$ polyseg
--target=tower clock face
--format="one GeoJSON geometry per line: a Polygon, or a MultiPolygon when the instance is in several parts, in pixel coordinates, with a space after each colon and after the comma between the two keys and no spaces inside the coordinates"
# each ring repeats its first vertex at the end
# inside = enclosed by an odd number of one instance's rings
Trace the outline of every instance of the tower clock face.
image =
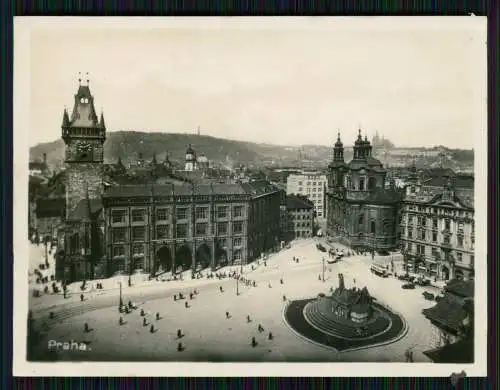
{"type": "Polygon", "coordinates": [[[85,141],[78,141],[76,144],[76,150],[78,158],[82,159],[86,159],[89,157],[92,150],[92,145],[89,143],[85,141]]]}

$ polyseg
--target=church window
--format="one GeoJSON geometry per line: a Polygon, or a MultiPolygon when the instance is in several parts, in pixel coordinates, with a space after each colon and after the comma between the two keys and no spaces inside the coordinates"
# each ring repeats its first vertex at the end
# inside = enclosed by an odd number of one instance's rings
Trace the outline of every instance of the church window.
{"type": "Polygon", "coordinates": [[[79,249],[79,235],[76,233],[72,235],[70,239],[70,252],[71,254],[78,253],[79,249]]]}
{"type": "Polygon", "coordinates": [[[176,215],[177,219],[182,220],[187,218],[187,208],[185,207],[178,207],[176,210],[176,215]]]}
{"type": "Polygon", "coordinates": [[[197,223],[196,226],[196,235],[199,236],[203,236],[207,234],[208,230],[208,224],[206,223],[197,223]]]}
{"type": "Polygon", "coordinates": [[[242,251],[240,250],[235,250],[233,255],[233,259],[237,261],[241,260],[242,256],[242,251]]]}
{"type": "Polygon", "coordinates": [[[176,226],[176,234],[177,238],[184,238],[188,236],[188,224],[186,223],[178,223],[176,226]]]}
{"type": "Polygon", "coordinates": [[[376,231],[376,225],[375,221],[371,221],[371,223],[370,230],[373,235],[376,231]]]}
{"type": "Polygon", "coordinates": [[[125,242],[126,240],[126,229],[122,227],[118,228],[113,228],[112,232],[113,234],[113,242],[116,243],[125,242]]]}
{"type": "Polygon", "coordinates": [[[157,209],[156,214],[158,222],[159,221],[164,221],[168,220],[168,209],[164,208],[160,208],[162,209],[157,209]]]}
{"type": "Polygon", "coordinates": [[[449,219],[446,219],[445,222],[445,228],[446,230],[450,230],[451,223],[449,219]]]}
{"type": "Polygon", "coordinates": [[[233,247],[241,247],[242,245],[242,238],[240,237],[236,238],[234,238],[233,243],[233,247]]]}
{"type": "Polygon", "coordinates": [[[243,222],[234,222],[233,225],[233,233],[236,234],[241,234],[243,231],[243,222]]]}
{"type": "Polygon", "coordinates": [[[142,244],[134,244],[132,248],[132,252],[134,256],[140,256],[144,254],[144,245],[142,244]]]}
{"type": "Polygon", "coordinates": [[[437,242],[437,234],[438,233],[434,232],[432,234],[432,240],[433,242],[437,242]]]}
{"type": "Polygon", "coordinates": [[[145,220],[145,209],[133,209],[131,213],[132,215],[132,222],[144,222],[145,220]]]}
{"type": "Polygon", "coordinates": [[[359,189],[360,191],[364,191],[365,189],[365,182],[364,178],[360,178],[359,183],[359,189]]]}
{"type": "Polygon", "coordinates": [[[170,229],[169,225],[158,225],[156,229],[156,235],[157,239],[165,239],[169,237],[169,229],[170,229]]]}
{"type": "Polygon", "coordinates": [[[208,207],[204,206],[200,207],[197,207],[196,210],[196,219],[207,219],[208,217],[208,207]]]}
{"type": "Polygon", "coordinates": [[[126,210],[113,210],[112,213],[112,223],[125,223],[126,215],[126,210]]]}
{"type": "Polygon", "coordinates": [[[219,206],[217,210],[217,217],[220,218],[227,218],[228,216],[228,207],[226,206],[219,206]]]}
{"type": "Polygon", "coordinates": [[[123,245],[115,245],[113,248],[113,257],[123,257],[125,254],[125,249],[123,245]]]}
{"type": "Polygon", "coordinates": [[[132,227],[132,240],[135,241],[144,241],[145,239],[145,227],[143,226],[136,226],[132,227]]]}
{"type": "Polygon", "coordinates": [[[239,206],[234,206],[233,211],[233,216],[236,217],[242,217],[243,215],[243,206],[237,205],[239,206]]]}
{"type": "Polygon", "coordinates": [[[408,238],[411,238],[409,239],[413,238],[413,228],[409,228],[408,231],[408,238]]]}
{"type": "Polygon", "coordinates": [[[226,222],[219,222],[217,225],[218,235],[226,235],[228,230],[228,223],[226,222]]]}

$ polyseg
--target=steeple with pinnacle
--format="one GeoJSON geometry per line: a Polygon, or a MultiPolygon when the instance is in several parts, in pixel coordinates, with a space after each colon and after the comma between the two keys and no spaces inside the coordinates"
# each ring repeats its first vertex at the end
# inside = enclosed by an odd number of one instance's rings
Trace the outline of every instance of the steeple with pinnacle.
{"type": "Polygon", "coordinates": [[[338,135],[337,140],[334,146],[334,156],[333,161],[335,162],[339,162],[344,163],[344,149],[342,141],[341,143],[340,132],[338,132],[338,135]]]}

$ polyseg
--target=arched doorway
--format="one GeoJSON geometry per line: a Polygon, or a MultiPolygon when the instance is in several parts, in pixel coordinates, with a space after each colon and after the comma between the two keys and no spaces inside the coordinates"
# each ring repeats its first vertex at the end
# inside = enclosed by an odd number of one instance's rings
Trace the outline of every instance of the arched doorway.
{"type": "Polygon", "coordinates": [[[196,270],[200,270],[205,269],[210,267],[211,263],[211,251],[209,246],[205,243],[198,247],[195,257],[196,266],[196,270]]]}
{"type": "Polygon", "coordinates": [[[449,280],[450,276],[450,272],[448,267],[444,266],[442,268],[442,279],[446,281],[449,280]]]}
{"type": "Polygon", "coordinates": [[[191,269],[192,265],[192,254],[190,248],[186,245],[184,245],[179,248],[178,248],[176,252],[175,259],[176,267],[182,267],[182,271],[183,270],[191,269]]]}
{"type": "Polygon", "coordinates": [[[154,270],[158,273],[167,272],[171,270],[172,264],[172,259],[171,255],[170,248],[164,246],[160,248],[159,248],[157,252],[156,253],[156,270],[154,270]]]}

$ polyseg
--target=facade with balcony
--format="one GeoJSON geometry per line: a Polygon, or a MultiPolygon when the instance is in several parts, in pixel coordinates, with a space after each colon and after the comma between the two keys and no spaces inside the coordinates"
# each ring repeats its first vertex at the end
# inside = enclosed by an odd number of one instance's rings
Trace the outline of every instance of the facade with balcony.
{"type": "Polygon", "coordinates": [[[419,181],[414,168],[406,189],[406,193],[400,208],[398,219],[399,225],[398,239],[405,258],[405,265],[409,272],[420,273],[437,280],[468,279],[474,277],[474,255],[475,233],[473,197],[473,188],[457,188],[452,177],[446,178],[440,178],[441,185],[434,179],[423,182],[419,181]]]}

